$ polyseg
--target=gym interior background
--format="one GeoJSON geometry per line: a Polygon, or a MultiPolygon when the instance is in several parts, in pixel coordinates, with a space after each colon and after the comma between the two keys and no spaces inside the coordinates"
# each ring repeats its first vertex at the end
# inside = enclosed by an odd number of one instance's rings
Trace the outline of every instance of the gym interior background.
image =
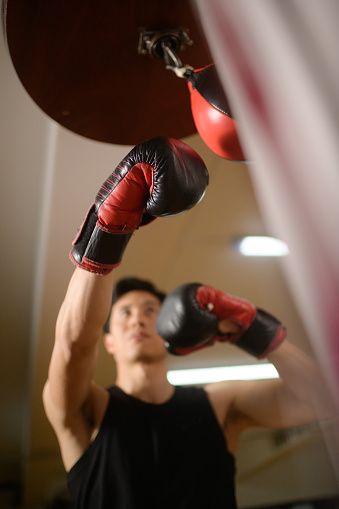
{"type": "MultiPolygon", "coordinates": [[[[0,393],[1,401],[0,470],[0,505],[3,509],[13,507],[33,509],[70,507],[65,489],[65,479],[56,438],[44,415],[41,396],[53,343],[55,320],[73,268],[68,256],[72,239],[101,183],[131,147],[111,145],[86,139],[67,130],[48,118],[31,100],[17,78],[2,37],[0,50],[1,166],[1,318],[0,393]]],[[[253,188],[248,165],[225,160],[216,155],[195,134],[184,139],[202,156],[210,172],[210,184],[204,199],[197,207],[182,216],[158,220],[135,234],[115,276],[135,275],[155,280],[161,289],[168,291],[185,282],[200,281],[245,298],[277,315],[287,327],[289,340],[309,353],[314,353],[282,269],[282,260],[275,258],[244,258],[232,248],[232,242],[241,235],[270,235],[253,188]]],[[[338,507],[338,482],[327,445],[333,424],[329,422],[283,431],[254,430],[245,434],[238,455],[237,491],[240,508],[289,507],[324,509],[338,507]]],[[[254,360],[231,346],[218,345],[185,358],[170,358],[170,368],[249,364],[254,360]]],[[[114,365],[102,349],[96,376],[98,382],[108,386],[114,377],[114,365]]]]}

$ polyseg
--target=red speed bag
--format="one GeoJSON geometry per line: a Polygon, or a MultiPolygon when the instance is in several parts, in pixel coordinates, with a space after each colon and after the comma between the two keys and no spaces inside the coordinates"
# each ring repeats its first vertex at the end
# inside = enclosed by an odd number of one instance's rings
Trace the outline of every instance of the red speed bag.
{"type": "Polygon", "coordinates": [[[235,161],[244,161],[245,159],[237,134],[237,124],[233,117],[224,91],[220,81],[214,64],[211,64],[204,68],[196,70],[189,70],[184,73],[187,80],[190,93],[192,114],[198,132],[203,140],[210,149],[220,156],[227,159],[235,161]]]}

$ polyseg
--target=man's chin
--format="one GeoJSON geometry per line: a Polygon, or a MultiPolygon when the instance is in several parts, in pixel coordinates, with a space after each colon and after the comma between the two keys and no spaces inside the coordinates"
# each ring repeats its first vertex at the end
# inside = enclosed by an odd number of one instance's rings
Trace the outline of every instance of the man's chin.
{"type": "Polygon", "coordinates": [[[147,364],[156,364],[162,362],[167,358],[167,354],[166,349],[164,352],[158,353],[143,351],[136,352],[134,356],[133,357],[133,361],[136,362],[147,364]]]}

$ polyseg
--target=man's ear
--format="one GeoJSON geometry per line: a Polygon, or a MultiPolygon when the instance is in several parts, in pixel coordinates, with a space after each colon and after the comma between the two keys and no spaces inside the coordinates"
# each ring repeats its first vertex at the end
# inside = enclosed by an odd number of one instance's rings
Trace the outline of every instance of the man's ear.
{"type": "Polygon", "coordinates": [[[110,332],[106,333],[104,333],[103,337],[103,341],[106,349],[108,353],[114,355],[115,351],[114,347],[114,343],[113,334],[110,332]]]}

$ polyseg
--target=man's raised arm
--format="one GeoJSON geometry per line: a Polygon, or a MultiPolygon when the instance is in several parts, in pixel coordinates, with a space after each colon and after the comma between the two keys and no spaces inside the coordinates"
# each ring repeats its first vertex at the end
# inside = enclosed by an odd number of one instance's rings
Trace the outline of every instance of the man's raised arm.
{"type": "Polygon", "coordinates": [[[93,405],[93,390],[100,398],[100,391],[92,381],[96,359],[98,342],[110,309],[113,280],[113,269],[119,265],[127,245],[134,231],[158,217],[171,216],[182,213],[196,205],[202,199],[208,184],[208,172],[200,156],[188,145],[174,138],[156,137],[141,143],[132,149],[108,177],[101,187],[82,224],[71,249],[70,258],[77,267],[72,277],[57,320],[55,343],[44,393],[44,401],[47,414],[59,437],[68,430],[84,436],[85,443],[91,430],[86,430],[86,420],[83,415],[90,413],[93,405]]]}
{"type": "Polygon", "coordinates": [[[209,392],[214,394],[214,401],[221,402],[219,409],[225,420],[230,414],[242,421],[243,427],[252,426],[287,427],[300,425],[316,420],[330,418],[335,412],[320,370],[316,363],[308,356],[285,340],[286,332],[285,328],[278,319],[266,311],[257,308],[248,301],[223,292],[209,286],[194,283],[182,285],[166,297],[157,319],[157,331],[165,340],[168,351],[176,355],[184,355],[212,345],[217,341],[234,344],[259,359],[266,358],[275,366],[280,376],[279,380],[222,382],[209,388],[209,392]]]}

